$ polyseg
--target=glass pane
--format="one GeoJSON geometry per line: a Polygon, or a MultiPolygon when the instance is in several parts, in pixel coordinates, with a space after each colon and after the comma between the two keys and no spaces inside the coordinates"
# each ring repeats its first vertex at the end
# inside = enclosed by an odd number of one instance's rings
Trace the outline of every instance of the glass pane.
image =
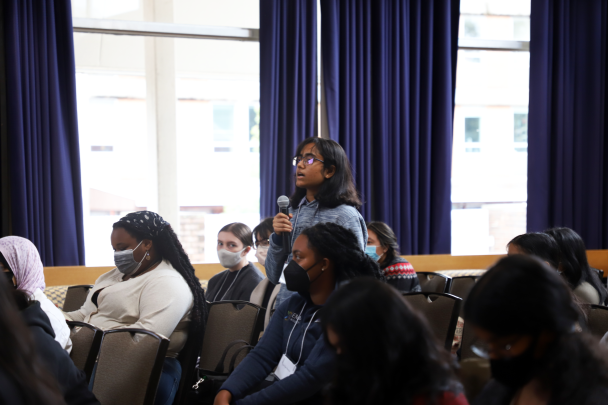
{"type": "MultiPolygon", "coordinates": [[[[193,262],[218,262],[216,250],[217,234],[223,226],[232,222],[242,222],[253,228],[259,223],[259,198],[260,194],[259,157],[259,44],[250,42],[177,39],[175,44],[177,87],[178,193],[178,201],[180,205],[181,241],[193,262]]],[[[250,260],[255,261],[253,251],[250,260]]]]}
{"type": "Polygon", "coordinates": [[[150,164],[150,151],[153,146],[148,143],[146,98],[146,83],[144,63],[144,38],[93,34],[75,33],[76,76],[84,217],[84,233],[87,266],[113,265],[113,258],[110,237],[113,223],[127,212],[146,209],[155,198],[147,172],[150,164]]]}
{"type": "Polygon", "coordinates": [[[452,254],[462,254],[505,253],[505,243],[518,234],[525,232],[527,191],[527,129],[529,54],[525,52],[493,51],[471,51],[459,50],[456,84],[456,102],[454,120],[454,133],[452,183],[452,225],[453,237],[452,254]]]}
{"type": "Polygon", "coordinates": [[[500,40],[514,40],[529,41],[530,25],[530,0],[514,0],[510,1],[498,0],[461,0],[461,4],[460,8],[461,12],[459,32],[459,38],[474,38],[500,40]]]}
{"type": "MultiPolygon", "coordinates": [[[[221,26],[248,28],[259,28],[259,0],[173,0],[173,10],[172,22],[182,24],[221,26]]],[[[144,5],[144,0],[71,0],[73,18],[88,18],[138,21],[151,21],[146,16],[144,5]]],[[[156,21],[168,22],[164,13],[163,20],[157,17],[156,21]]]]}

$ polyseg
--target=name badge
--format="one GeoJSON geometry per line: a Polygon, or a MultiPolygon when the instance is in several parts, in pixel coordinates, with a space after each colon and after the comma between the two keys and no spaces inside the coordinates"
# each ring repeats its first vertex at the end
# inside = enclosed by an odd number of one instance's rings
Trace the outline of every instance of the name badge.
{"type": "Polygon", "coordinates": [[[280,380],[284,379],[295,373],[297,367],[284,353],[274,373],[276,377],[280,380]]]}

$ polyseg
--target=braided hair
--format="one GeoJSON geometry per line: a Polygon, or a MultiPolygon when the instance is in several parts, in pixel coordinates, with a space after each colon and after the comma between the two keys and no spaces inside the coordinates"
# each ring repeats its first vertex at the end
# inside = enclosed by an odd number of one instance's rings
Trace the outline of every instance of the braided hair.
{"type": "Polygon", "coordinates": [[[314,250],[317,258],[328,258],[334,265],[334,270],[337,282],[349,280],[359,276],[367,276],[386,281],[384,276],[379,267],[377,262],[372,259],[362,251],[357,238],[352,231],[334,223],[327,222],[325,223],[319,223],[311,227],[304,229],[300,234],[308,236],[308,244],[310,248],[314,250]]]}
{"type": "Polygon", "coordinates": [[[194,300],[189,328],[189,336],[201,342],[205,329],[208,309],[204,291],[201,286],[199,279],[195,276],[195,271],[176,234],[169,223],[165,222],[158,214],[147,211],[142,211],[135,213],[131,213],[121,219],[113,225],[113,229],[122,228],[139,242],[146,238],[152,240],[156,251],[163,260],[167,260],[184,279],[192,292],[194,300]]]}

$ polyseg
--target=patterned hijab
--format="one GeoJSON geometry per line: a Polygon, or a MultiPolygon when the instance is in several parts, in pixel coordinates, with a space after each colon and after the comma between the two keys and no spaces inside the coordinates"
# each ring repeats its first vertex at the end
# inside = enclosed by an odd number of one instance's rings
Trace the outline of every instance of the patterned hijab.
{"type": "Polygon", "coordinates": [[[45,284],[43,267],[38,250],[32,242],[27,239],[16,236],[9,236],[0,239],[0,252],[4,257],[15,277],[17,285],[17,289],[28,292],[30,295],[34,293],[36,289],[45,290],[45,284]]]}
{"type": "Polygon", "coordinates": [[[165,227],[169,225],[160,215],[150,211],[139,211],[127,214],[127,215],[119,220],[116,224],[121,224],[122,222],[126,226],[142,234],[147,238],[151,239],[155,239],[165,227]]]}

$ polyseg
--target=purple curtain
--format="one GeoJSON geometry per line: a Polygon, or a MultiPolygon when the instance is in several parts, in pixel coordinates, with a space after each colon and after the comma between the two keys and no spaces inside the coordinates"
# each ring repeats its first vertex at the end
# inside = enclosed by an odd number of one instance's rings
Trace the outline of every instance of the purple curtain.
{"type": "Polygon", "coordinates": [[[357,184],[365,203],[362,212],[366,220],[384,221],[395,230],[403,254],[426,254],[449,253],[451,248],[451,180],[452,130],[459,5],[459,0],[321,0],[322,14],[322,56],[323,82],[327,107],[329,136],[344,147],[352,164],[357,184]]]}
{"type": "Polygon", "coordinates": [[[70,0],[3,0],[3,17],[6,68],[8,144],[10,156],[10,191],[12,234],[30,239],[37,247],[45,266],[69,265],[85,265],[82,203],[76,101],[74,52],[71,7],[70,0]]]}
{"type": "Polygon", "coordinates": [[[294,172],[292,161],[297,145],[305,138],[316,135],[317,79],[317,47],[316,0],[260,0],[260,186],[261,190],[260,209],[262,217],[274,216],[279,211],[276,202],[280,195],[292,195],[295,185],[293,180],[294,172]]]}
{"type": "Polygon", "coordinates": [[[531,17],[529,125],[528,154],[528,200],[527,223],[528,231],[538,231],[555,226],[566,226],[574,229],[584,238],[587,247],[593,249],[608,248],[608,31],[608,2],[587,0],[532,0],[531,17]]]}

